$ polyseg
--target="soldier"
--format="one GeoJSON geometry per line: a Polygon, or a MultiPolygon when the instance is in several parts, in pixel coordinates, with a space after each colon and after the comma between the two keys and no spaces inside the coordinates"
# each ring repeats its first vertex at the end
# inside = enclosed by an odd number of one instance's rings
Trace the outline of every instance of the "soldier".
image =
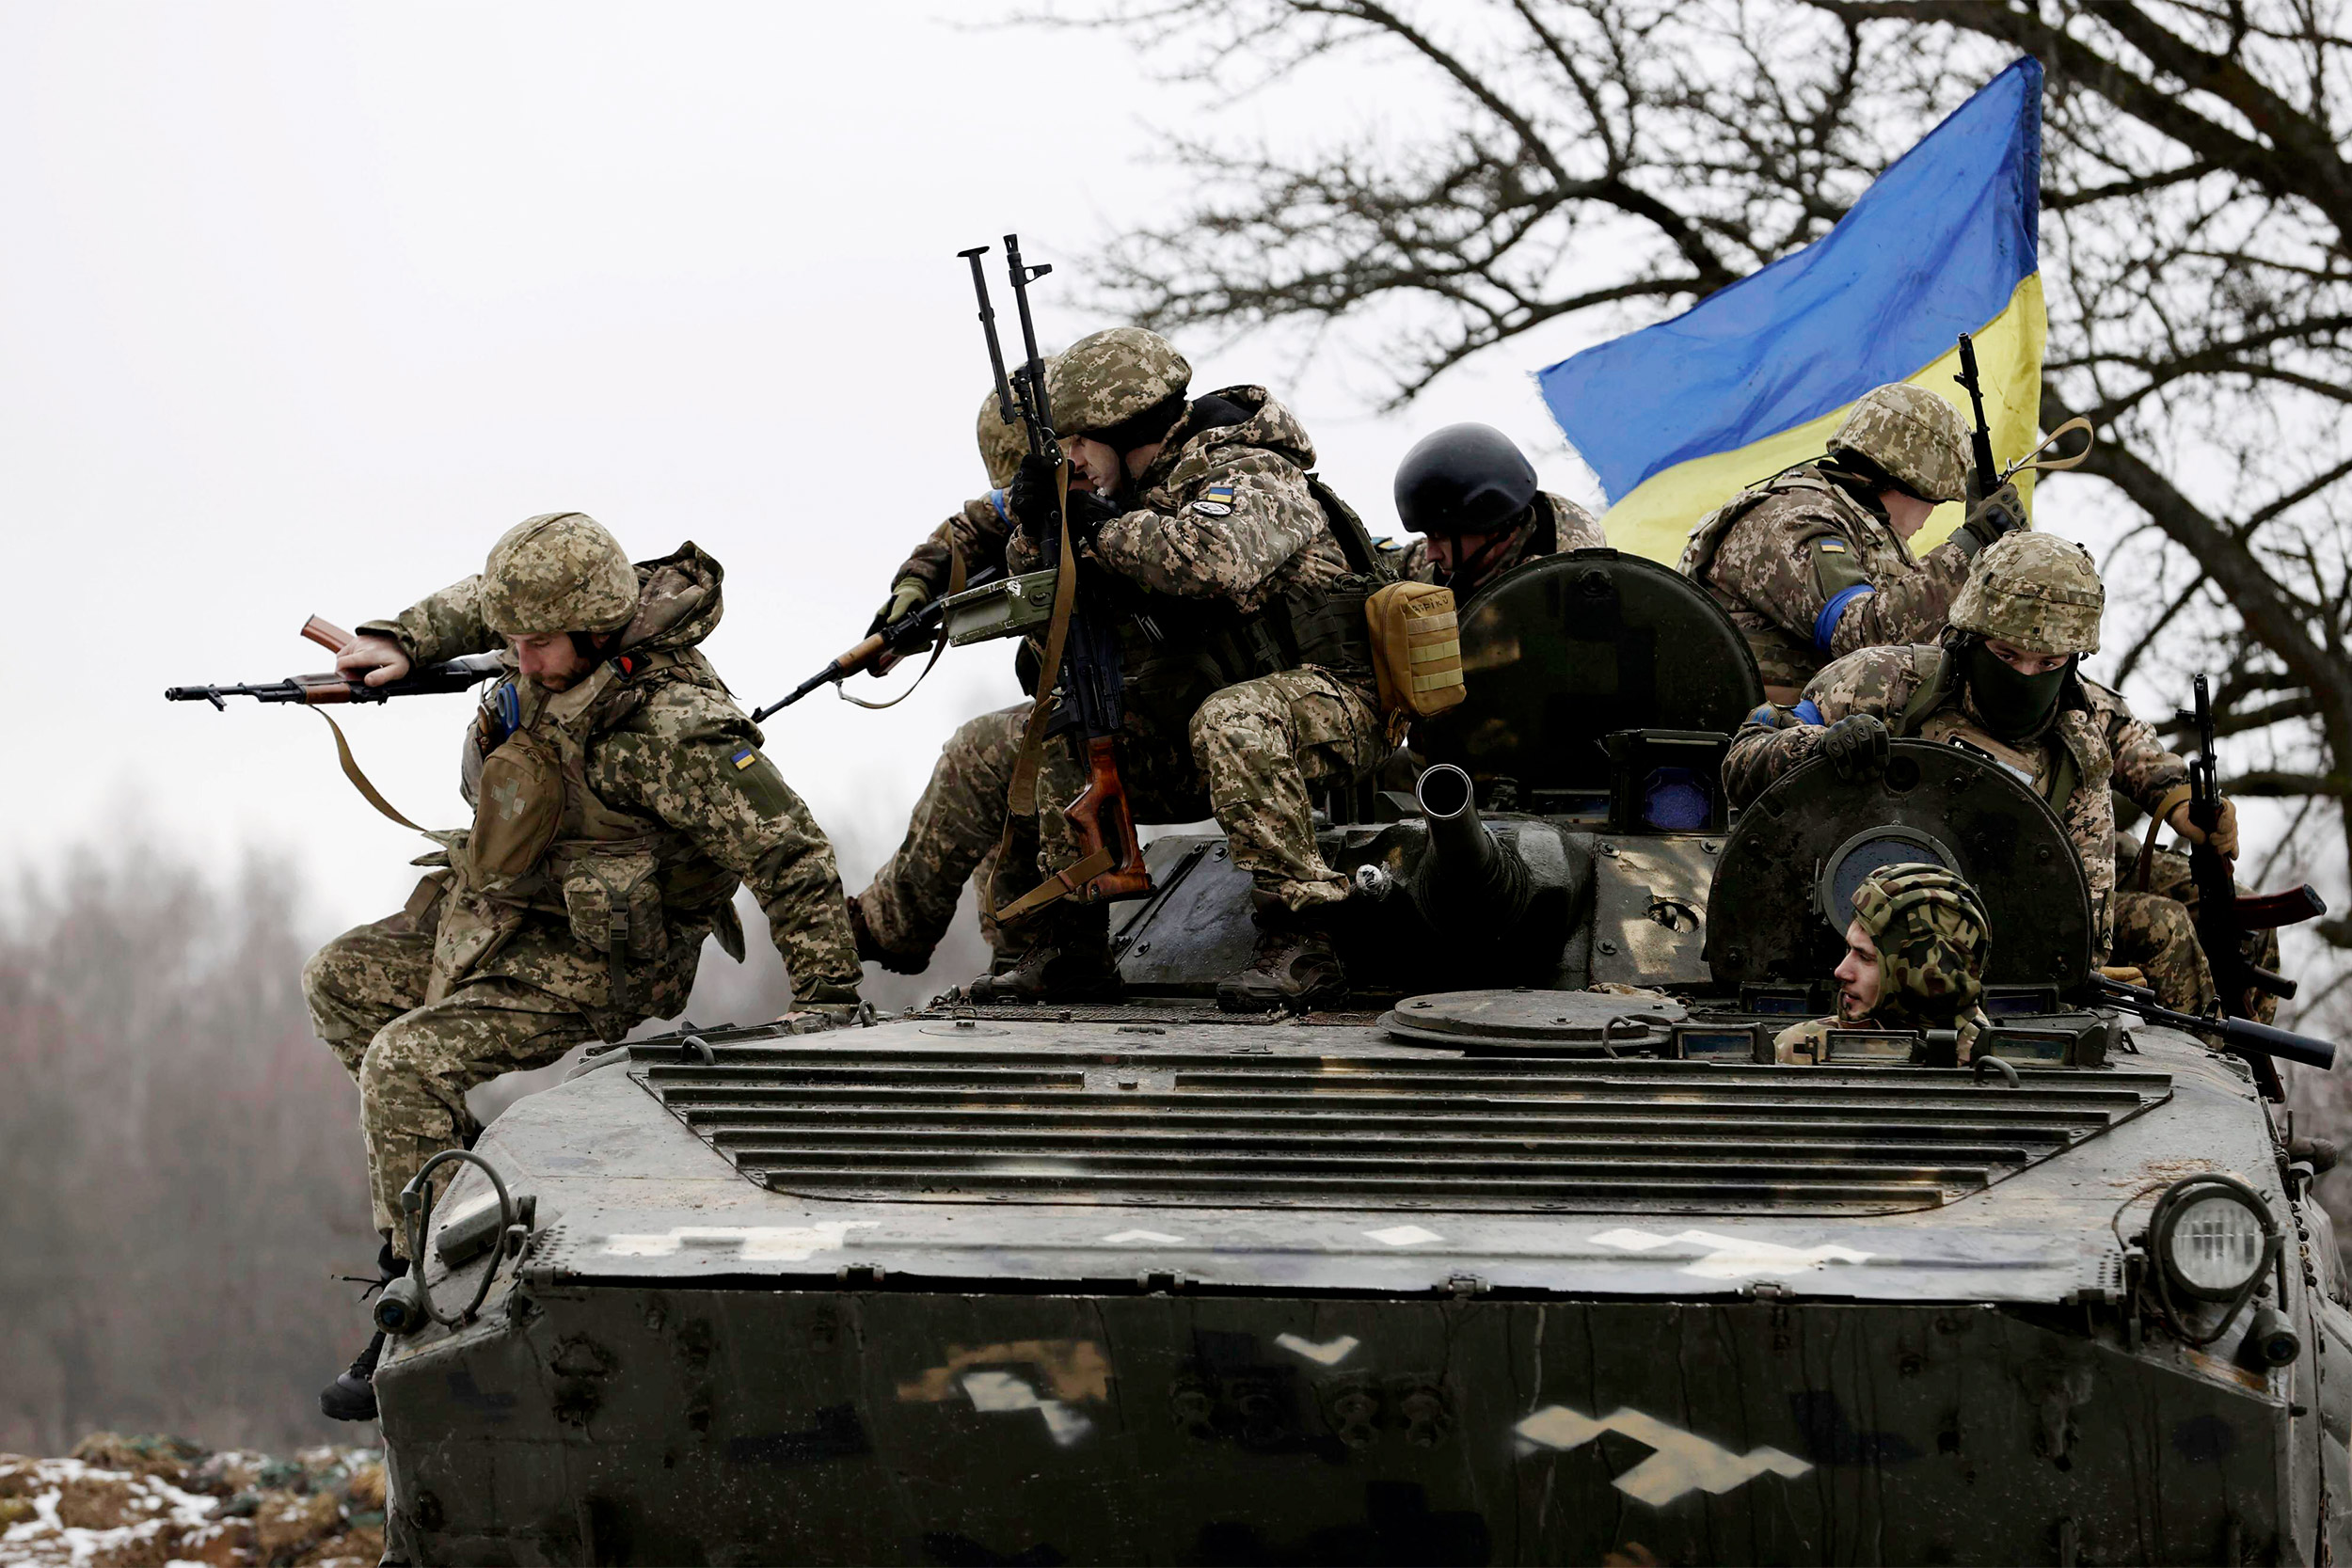
{"type": "MultiPolygon", "coordinates": [[[[502,1072],[542,1066],[586,1039],[618,1040],[646,1017],[674,1017],[685,1005],[707,934],[739,959],[744,937],[731,901],[739,880],[757,895],[794,985],[796,1007],[842,1022],[857,1014],[860,975],[831,848],[698,648],[722,618],[721,566],[694,546],[635,566],[605,529],[579,512],[532,516],[498,540],[483,570],[389,620],[367,623],[337,660],[343,673],[379,686],[418,665],[501,646],[514,667],[485,696],[463,753],[463,792],[477,813],[471,831],[433,834],[446,849],[399,913],[342,934],[309,960],[302,982],[315,1027],[359,1085],[373,1207],[388,1282],[408,1266],[398,1194],[433,1153],[473,1142],[465,1091],[502,1072]]],[[[321,1398],[330,1418],[373,1419],[380,1333],[321,1398]]]]}
{"type": "MultiPolygon", "coordinates": [[[[994,951],[991,984],[1018,987],[1014,973],[1042,982],[1020,968],[1033,927],[997,923],[991,911],[1032,886],[1037,850],[1034,818],[1019,818],[1007,836],[1007,794],[1029,705],[1024,703],[968,720],[945,744],[899,847],[848,906],[860,957],[898,974],[921,974],[953,918],[960,888],[968,877],[976,889],[983,934],[994,951]]],[[[978,412],[978,445],[992,488],[940,525],[898,570],[890,597],[878,612],[868,633],[895,622],[946,591],[954,556],[961,552],[968,571],[984,564],[1002,568],[1009,526],[1004,493],[1025,449],[1023,427],[1004,419],[993,390],[978,412]]],[[[1035,688],[1033,657],[1023,644],[1024,689],[1035,688]]]]}
{"type": "MultiPolygon", "coordinates": [[[[2052,536],[2018,531],[1983,551],[1951,608],[1950,625],[1939,644],[1864,649],[1831,663],[1810,681],[1794,707],[1767,705],[1749,717],[1735,738],[1724,765],[1725,792],[1734,805],[1745,806],[1779,777],[1818,753],[1846,778],[1871,774],[1883,766],[1890,735],[1966,746],[2008,768],[2051,804],[2077,848],[2091,891],[2095,960],[2146,970],[2166,1005],[2193,1012],[2211,1000],[2209,976],[2202,997],[2182,990],[2180,951],[2196,941],[2185,909],[2173,900],[2153,898],[2120,911],[2115,895],[2110,784],[2188,839],[2202,840],[2188,816],[2186,768],[2129,709],[2120,695],[2079,675],[2079,657],[2097,651],[2105,594],[2094,565],[2080,546],[2052,536]]],[[[2235,857],[2235,810],[2225,800],[2214,837],[2217,849],[2235,857]]]]}
{"type": "Polygon", "coordinates": [[[1931,642],[1979,551],[2026,522],[2016,491],[2008,484],[1972,511],[1952,538],[1916,560],[1907,546],[1939,503],[1965,499],[1970,461],[1968,431],[1953,406],[1925,389],[1900,383],[1879,387],[1859,399],[1832,436],[1823,458],[1802,464],[1732,498],[1694,528],[1678,568],[1705,587],[1749,639],[1772,702],[1789,705],[1822,665],[1865,646],[1931,642]]]}
{"type": "Polygon", "coordinates": [[[1500,431],[1484,424],[1461,423],[1440,428],[1415,444],[1400,465],[1394,479],[1394,500],[1401,522],[1422,537],[1406,545],[1397,566],[1400,576],[1453,588],[1460,600],[1519,563],[1553,553],[1607,546],[1600,524],[1582,506],[1539,489],[1535,470],[1517,446],[1500,431]]]}
{"type": "MultiPolygon", "coordinates": [[[[2118,929],[2160,927],[2165,936],[2177,939],[2177,929],[2160,905],[2174,902],[2188,913],[2192,928],[2200,899],[2188,855],[2177,849],[2144,844],[2120,830],[2115,836],[2118,929]]],[[[2150,986],[2165,993],[2218,998],[2201,941],[2141,941],[2140,974],[2118,973],[2115,977],[2150,986]]],[[[2281,960],[2277,929],[2255,929],[2245,932],[2239,955],[2246,963],[2276,973],[2281,960]]],[[[2240,1000],[2246,1015],[2265,1024],[2275,1022],[2279,998],[2257,987],[2240,1000]]],[[[2240,885],[2236,892],[2245,896],[2253,891],[2240,885]]],[[[2129,949],[2119,934],[2118,947],[2129,949]]]]}
{"type": "MultiPolygon", "coordinates": [[[[1184,822],[1213,814],[1226,832],[1234,863],[1251,875],[1258,936],[1250,963],[1217,987],[1219,1006],[1247,1011],[1327,1005],[1346,993],[1329,923],[1349,884],[1320,858],[1311,818],[1311,789],[1354,783],[1387,752],[1361,602],[1370,581],[1356,575],[1309,473],[1313,449],[1296,420],[1263,388],[1239,386],[1189,399],[1190,365],[1163,337],[1130,326],[1094,334],[1073,345],[1051,369],[1050,404],[1074,470],[1069,504],[1073,542],[1117,592],[1125,702],[1118,758],[1136,819],[1184,822]]],[[[1039,780],[1041,865],[1050,879],[1082,857],[1063,810],[1086,782],[1072,751],[1056,744],[1045,749],[1039,780]]],[[[1018,528],[1007,551],[1015,571],[1041,565],[1040,537],[1054,526],[1053,473],[1047,466],[1025,461],[1009,498],[1018,528]]],[[[1048,909],[1068,970],[1109,974],[1106,908],[1065,901],[1048,909]]]]}
{"type": "Polygon", "coordinates": [[[1894,1030],[1957,1030],[1959,1062],[1969,1061],[1977,1036],[1990,1025],[1979,1006],[1989,944],[1989,927],[1981,901],[1968,881],[1938,864],[1908,863],[1881,866],[1863,880],[1851,897],[1854,914],[1844,934],[1848,952],[1833,974],[1840,986],[1837,1016],[1791,1026],[1775,1038],[1776,1053],[1781,1063],[1822,1061],[1832,1032],[1840,1027],[1894,1030]]]}

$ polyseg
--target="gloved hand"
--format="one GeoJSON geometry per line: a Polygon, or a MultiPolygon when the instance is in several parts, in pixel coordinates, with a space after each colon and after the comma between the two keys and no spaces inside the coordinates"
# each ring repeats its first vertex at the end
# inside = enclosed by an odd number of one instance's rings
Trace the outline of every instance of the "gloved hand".
{"type": "Polygon", "coordinates": [[[891,595],[877,612],[866,631],[869,636],[900,620],[927,602],[930,596],[929,586],[919,578],[910,577],[901,579],[895,585],[891,595]]]}
{"type": "MultiPolygon", "coordinates": [[[[2239,846],[2234,802],[2224,798],[2220,802],[2217,821],[2210,836],[2213,847],[2227,859],[2235,860],[2239,846]]],[[[2190,804],[2184,800],[2168,815],[2168,822],[2180,835],[2193,844],[2207,842],[2208,834],[2190,820],[2190,804]]]]}
{"type": "Polygon", "coordinates": [[[1121,515],[1121,508],[1113,501],[1092,490],[1073,488],[1069,497],[1069,518],[1073,542],[1081,546],[1090,546],[1104,524],[1121,515]]]}
{"type": "MultiPolygon", "coordinates": [[[[876,614],[866,630],[866,636],[874,636],[929,600],[930,596],[929,587],[918,578],[907,578],[898,583],[891,597],[876,614]]],[[[930,640],[925,639],[906,647],[879,654],[867,664],[866,672],[869,676],[878,678],[889,673],[906,655],[918,652],[930,645],[930,640]]]]}
{"type": "Polygon", "coordinates": [[[1961,531],[1968,535],[1975,546],[1967,551],[1971,556],[2008,533],[2029,526],[2021,499],[2013,483],[2005,483],[1990,497],[1975,503],[1961,526],[1961,531]]]}
{"type": "Polygon", "coordinates": [[[1817,745],[1817,753],[1828,759],[1837,777],[1849,782],[1872,778],[1883,770],[1889,754],[1889,736],[1885,723],[1874,715],[1856,713],[1840,720],[1827,727],[1817,745]]]}
{"type": "Polygon", "coordinates": [[[1017,528],[1032,538],[1043,538],[1057,530],[1056,499],[1059,465],[1052,460],[1033,455],[1024,456],[1006,493],[1006,506],[1017,528]]]}

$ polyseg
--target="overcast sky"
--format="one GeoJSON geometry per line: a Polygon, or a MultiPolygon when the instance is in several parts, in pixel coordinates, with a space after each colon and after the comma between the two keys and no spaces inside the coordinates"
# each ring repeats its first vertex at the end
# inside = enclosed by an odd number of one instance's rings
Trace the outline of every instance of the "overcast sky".
{"type": "MultiPolygon", "coordinates": [[[[374,917],[405,897],[421,842],[373,815],[337,772],[325,725],[291,707],[164,705],[165,684],[274,678],[324,664],[294,632],[311,612],[345,624],[393,611],[477,567],[493,538],[528,514],[576,507],[598,517],[640,558],[693,539],[727,566],[727,618],[707,649],[748,706],[770,700],[858,636],[909,546],[983,483],[971,431],[987,373],[959,249],[1018,230],[1032,258],[1063,265],[1167,207],[1174,175],[1152,160],[1155,129],[1199,116],[1198,95],[1152,81],[1120,36],[961,25],[993,9],[930,4],[588,5],[6,4],[0,6],[0,488],[16,574],[1,661],[10,712],[4,863],[45,864],[70,845],[142,836],[218,863],[262,841],[297,859],[319,923],[374,917]]],[[[852,889],[896,840],[942,738],[962,716],[1017,698],[1001,648],[952,653],[921,694],[885,715],[815,697],[768,725],[769,750],[837,840],[852,889]]],[[[1378,529],[1394,529],[1389,477],[1406,444],[1452,419],[1486,418],[1529,442],[1549,485],[1597,499],[1543,416],[1525,372],[1581,344],[1562,339],[1464,371],[1405,416],[1380,419],[1336,368],[1298,384],[1271,350],[1190,342],[1199,387],[1270,380],[1315,435],[1327,474],[1378,529]]],[[[470,704],[450,696],[346,713],[351,740],[378,785],[418,821],[456,824],[455,753],[470,704]]],[[[1075,308],[1079,279],[1057,275],[1038,291],[1049,349],[1106,323],[1075,308]]],[[[1227,124],[1275,114],[1301,122],[1337,105],[1295,101],[1217,108],[1227,124]]]]}

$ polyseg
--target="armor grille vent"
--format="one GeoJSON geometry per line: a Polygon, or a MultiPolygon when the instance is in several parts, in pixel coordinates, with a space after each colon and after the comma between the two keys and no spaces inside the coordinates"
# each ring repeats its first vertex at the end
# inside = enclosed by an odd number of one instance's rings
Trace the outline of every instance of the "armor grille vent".
{"type": "Polygon", "coordinates": [[[1603,1062],[1120,1049],[877,1049],[785,1039],[714,1043],[716,1062],[707,1065],[656,1040],[633,1045],[632,1077],[748,1178],[772,1189],[819,1198],[1521,1211],[1844,1212],[1926,1208],[1955,1200],[2100,1133],[2169,1098],[2168,1075],[2101,1070],[2026,1071],[2021,1087],[1974,1085],[1965,1073],[1908,1069],[1778,1069],[1653,1060],[1603,1062]]]}

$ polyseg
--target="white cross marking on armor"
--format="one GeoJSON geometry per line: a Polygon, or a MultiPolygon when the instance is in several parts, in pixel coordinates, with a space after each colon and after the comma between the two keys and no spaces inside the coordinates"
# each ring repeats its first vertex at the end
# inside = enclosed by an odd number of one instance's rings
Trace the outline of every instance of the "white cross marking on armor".
{"type": "Polygon", "coordinates": [[[741,1260],[803,1261],[817,1252],[839,1250],[850,1230],[875,1227],[876,1222],[822,1221],[808,1227],[677,1227],[665,1233],[612,1235],[607,1237],[607,1255],[629,1257],[669,1257],[685,1250],[729,1249],[741,1260]]]}
{"type": "Polygon", "coordinates": [[[1793,1480],[1809,1472],[1814,1465],[1775,1448],[1762,1445],[1742,1455],[1645,1413],[1626,1406],[1596,1420],[1564,1405],[1551,1405],[1526,1418],[1513,1430],[1527,1442],[1557,1450],[1574,1449],[1605,1432],[1614,1431],[1653,1449],[1651,1455],[1613,1481],[1615,1488],[1650,1506],[1661,1506],[1694,1489],[1720,1496],[1767,1472],[1793,1480]]]}
{"type": "Polygon", "coordinates": [[[1089,1418],[1060,1401],[1041,1399],[1032,1386],[1010,1373],[992,1370],[967,1373],[961,1382],[976,1411],[990,1413],[1038,1409],[1057,1445],[1067,1447],[1090,1432],[1092,1424],[1089,1418]]]}

